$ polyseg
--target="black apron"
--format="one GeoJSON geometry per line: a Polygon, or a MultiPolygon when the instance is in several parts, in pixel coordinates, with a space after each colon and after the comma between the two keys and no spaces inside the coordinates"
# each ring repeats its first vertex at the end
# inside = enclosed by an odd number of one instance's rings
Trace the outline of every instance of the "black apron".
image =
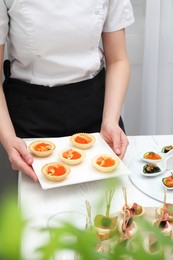
{"type": "MultiPolygon", "coordinates": [[[[92,133],[93,132],[99,132],[101,127],[105,87],[105,69],[102,69],[94,78],[79,82],[61,86],[56,86],[52,87],[40,85],[32,84],[16,79],[10,78],[10,61],[6,60],[4,63],[4,70],[5,80],[3,86],[7,104],[11,119],[17,136],[23,138],[54,137],[69,136],[75,133],[82,132],[92,133]]],[[[119,123],[121,128],[124,130],[124,126],[121,117],[119,123]]]]}

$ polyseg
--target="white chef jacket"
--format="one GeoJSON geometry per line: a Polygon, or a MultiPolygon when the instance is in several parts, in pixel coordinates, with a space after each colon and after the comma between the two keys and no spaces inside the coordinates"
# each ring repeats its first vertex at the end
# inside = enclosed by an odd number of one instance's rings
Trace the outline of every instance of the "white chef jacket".
{"type": "Polygon", "coordinates": [[[32,83],[50,86],[68,84],[68,83],[77,82],[91,78],[98,73],[103,66],[104,54],[100,47],[101,35],[102,32],[110,32],[119,30],[126,27],[134,22],[134,16],[130,0],[60,0],[0,0],[0,45],[9,41],[9,55],[11,62],[11,77],[20,79],[32,83]]]}

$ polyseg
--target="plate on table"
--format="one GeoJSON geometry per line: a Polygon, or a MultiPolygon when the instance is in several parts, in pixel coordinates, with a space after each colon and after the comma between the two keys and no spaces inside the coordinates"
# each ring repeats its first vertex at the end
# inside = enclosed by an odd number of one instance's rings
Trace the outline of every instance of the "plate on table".
{"type": "MultiPolygon", "coordinates": [[[[137,155],[130,163],[128,166],[132,173],[129,176],[130,179],[135,186],[144,193],[153,198],[159,201],[163,202],[164,198],[164,189],[165,189],[162,182],[162,178],[163,178],[169,174],[167,173],[171,171],[169,168],[169,171],[165,165],[164,167],[164,160],[157,164],[164,170],[159,174],[149,178],[149,177],[143,175],[143,167],[147,163],[143,161],[139,155],[137,155]]],[[[167,190],[167,202],[169,203],[173,203],[173,190],[167,190]]],[[[165,160],[165,164],[166,162],[168,160],[165,160]]]]}
{"type": "Polygon", "coordinates": [[[34,157],[33,168],[43,189],[48,189],[81,183],[105,179],[112,178],[120,176],[124,174],[130,174],[131,172],[121,160],[117,158],[120,162],[118,166],[113,171],[109,173],[105,173],[101,172],[94,168],[92,163],[92,159],[96,156],[100,154],[109,154],[117,157],[113,151],[100,135],[100,133],[92,133],[96,140],[94,144],[89,148],[85,150],[86,155],[84,159],[80,164],[76,165],[70,166],[71,170],[67,178],[62,181],[58,182],[54,182],[47,180],[43,174],[42,175],[41,169],[44,165],[53,162],[59,162],[61,161],[58,155],[59,152],[64,149],[70,147],[74,147],[70,140],[69,136],[65,137],[53,138],[44,138],[24,139],[28,146],[32,142],[38,140],[47,140],[52,142],[56,145],[55,149],[49,157],[42,158],[34,157]]]}

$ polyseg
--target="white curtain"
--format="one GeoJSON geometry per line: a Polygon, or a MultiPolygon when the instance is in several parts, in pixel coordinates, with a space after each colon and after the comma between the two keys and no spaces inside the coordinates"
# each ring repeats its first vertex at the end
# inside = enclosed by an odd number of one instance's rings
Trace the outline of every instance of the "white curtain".
{"type": "Polygon", "coordinates": [[[157,134],[173,134],[173,0],[146,0],[146,9],[145,26],[144,45],[143,68],[142,78],[141,101],[141,106],[139,110],[140,114],[140,122],[139,133],[133,133],[136,134],[146,135],[157,134]]]}

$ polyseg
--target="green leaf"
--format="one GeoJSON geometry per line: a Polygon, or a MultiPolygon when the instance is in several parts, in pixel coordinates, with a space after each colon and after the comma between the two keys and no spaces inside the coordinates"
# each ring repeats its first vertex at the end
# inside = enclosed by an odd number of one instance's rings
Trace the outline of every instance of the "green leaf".
{"type": "Polygon", "coordinates": [[[14,200],[12,195],[8,195],[10,196],[6,196],[6,198],[1,204],[0,225],[0,259],[5,259],[12,260],[16,259],[18,260],[22,259],[21,254],[21,246],[22,236],[25,225],[25,224],[20,208],[18,207],[16,199],[15,198],[14,200]]]}

